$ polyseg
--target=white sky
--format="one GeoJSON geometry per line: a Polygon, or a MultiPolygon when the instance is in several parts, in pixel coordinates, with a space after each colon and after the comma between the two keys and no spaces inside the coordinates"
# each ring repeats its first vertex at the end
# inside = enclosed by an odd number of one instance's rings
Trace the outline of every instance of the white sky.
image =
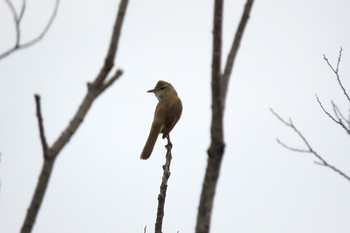
{"type": "MultiPolygon", "coordinates": [[[[340,72],[344,86],[350,91],[350,2],[346,0],[294,1],[265,0],[255,2],[235,65],[230,84],[225,115],[225,136],[226,148],[216,196],[210,232],[265,233],[346,233],[350,232],[350,183],[331,170],[314,164],[312,155],[291,153],[276,143],[276,137],[293,146],[303,146],[302,141],[271,114],[270,107],[286,118],[290,117],[316,150],[329,162],[350,175],[349,137],[325,115],[319,107],[314,95],[318,95],[327,109],[331,110],[330,100],[334,100],[346,115],[350,106],[342,94],[333,74],[323,59],[323,52],[335,66],[340,46],[343,50],[340,72]]],[[[172,82],[184,104],[182,118],[171,134],[174,147],[163,228],[163,232],[194,232],[197,211],[206,162],[206,151],[209,145],[211,40],[213,1],[194,0],[162,1],[131,0],[128,7],[115,66],[124,70],[123,76],[95,102],[80,128],[58,157],[48,189],[33,232],[42,233],[142,232],[146,224],[149,232],[153,232],[166,141],[159,138],[150,160],[142,161],[138,158],[148,135],[157,99],[146,92],[160,79],[172,82]]],[[[46,137],[51,144],[66,126],[78,107],[86,91],[86,83],[94,79],[103,63],[119,1],[106,0],[102,1],[61,0],[57,17],[45,38],[33,47],[18,52],[0,61],[0,180],[0,232],[19,232],[36,184],[43,160],[35,112],[34,93],[41,94],[46,137]]],[[[23,42],[33,38],[45,25],[53,7],[54,1],[27,1],[27,8],[22,27],[23,42]]],[[[238,23],[245,0],[225,2],[223,50],[225,59],[238,23]]],[[[14,29],[10,12],[4,1],[0,1],[0,52],[8,48],[14,40],[14,29]]],[[[19,0],[14,5],[21,6],[19,0]]]]}

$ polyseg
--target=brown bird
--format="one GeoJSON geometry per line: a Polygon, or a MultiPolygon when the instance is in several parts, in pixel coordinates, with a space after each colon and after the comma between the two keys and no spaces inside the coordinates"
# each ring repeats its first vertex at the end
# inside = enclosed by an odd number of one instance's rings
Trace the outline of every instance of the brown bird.
{"type": "Polygon", "coordinates": [[[153,150],[155,144],[160,133],[163,133],[162,137],[163,139],[168,136],[170,132],[174,127],[180,118],[182,113],[182,103],[176,92],[174,88],[170,83],[161,80],[156,84],[155,88],[146,92],[154,93],[159,101],[156,107],[153,121],[149,135],[142,152],[140,158],[145,160],[149,158],[153,150]]]}

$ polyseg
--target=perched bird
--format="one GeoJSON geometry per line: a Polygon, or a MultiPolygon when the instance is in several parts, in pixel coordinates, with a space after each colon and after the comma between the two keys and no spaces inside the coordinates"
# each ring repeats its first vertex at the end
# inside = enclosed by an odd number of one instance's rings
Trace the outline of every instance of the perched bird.
{"type": "Polygon", "coordinates": [[[174,127],[180,118],[182,113],[182,103],[175,90],[173,86],[169,83],[165,81],[159,80],[154,88],[146,92],[154,93],[159,101],[156,107],[153,121],[149,135],[142,152],[140,158],[145,160],[149,158],[153,150],[155,144],[157,140],[159,134],[162,133],[162,137],[163,139],[168,136],[170,132],[174,127]]]}

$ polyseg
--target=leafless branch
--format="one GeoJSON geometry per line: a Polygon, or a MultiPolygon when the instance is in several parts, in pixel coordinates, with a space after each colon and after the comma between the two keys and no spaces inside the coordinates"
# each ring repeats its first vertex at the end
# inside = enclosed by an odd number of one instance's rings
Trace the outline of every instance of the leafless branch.
{"type": "Polygon", "coordinates": [[[104,83],[103,88],[99,91],[98,95],[105,91],[108,87],[109,87],[117,80],[118,80],[121,75],[122,75],[123,71],[119,69],[117,69],[116,73],[107,81],[104,83]]]}
{"type": "Polygon", "coordinates": [[[43,120],[41,112],[40,97],[40,96],[36,94],[35,96],[36,108],[36,113],[38,121],[40,135],[41,143],[42,145],[44,158],[48,157],[48,147],[44,131],[43,120]]]}
{"type": "Polygon", "coordinates": [[[242,16],[231,47],[230,51],[228,55],[224,72],[222,76],[222,85],[223,89],[222,93],[226,95],[230,77],[232,72],[234,62],[238,52],[244,31],[246,27],[246,25],[250,16],[251,9],[254,1],[252,0],[248,0],[245,5],[244,11],[242,16]]]}
{"type": "Polygon", "coordinates": [[[343,122],[341,118],[338,117],[338,113],[340,113],[339,110],[336,105],[332,102],[333,107],[335,114],[337,118],[336,120],[327,110],[326,111],[322,104],[317,95],[316,96],[317,102],[318,102],[321,108],[325,113],[329,117],[336,123],[339,124],[350,136],[350,131],[347,127],[343,122]]]}
{"type": "Polygon", "coordinates": [[[59,0],[56,0],[54,10],[47,24],[43,30],[38,36],[31,40],[27,42],[23,43],[21,43],[21,33],[20,26],[26,7],[26,0],[23,0],[21,10],[19,16],[17,13],[11,1],[9,0],[5,0],[5,1],[9,7],[13,15],[16,29],[16,40],[14,46],[1,54],[0,55],[0,60],[16,51],[30,46],[41,40],[45,35],[49,29],[53,22],[56,16],[58,8],[59,2],[59,0]]]}
{"type": "Polygon", "coordinates": [[[168,180],[170,176],[170,167],[172,156],[171,152],[172,146],[172,144],[170,140],[170,135],[166,136],[168,142],[166,146],[167,151],[166,156],[166,161],[164,165],[163,166],[163,173],[162,180],[160,188],[160,192],[158,196],[158,203],[156,219],[155,228],[155,233],[162,233],[162,226],[164,214],[165,198],[166,198],[167,186],[168,180]]]}
{"type": "Polygon", "coordinates": [[[197,218],[196,229],[196,233],[208,233],[210,229],[210,223],[213,206],[214,197],[225,147],[223,135],[223,119],[227,90],[230,76],[234,62],[250,13],[254,0],[247,0],[245,6],[244,11],[241,17],[240,22],[235,35],[232,46],[227,59],[225,69],[222,76],[221,69],[222,29],[223,11],[223,0],[215,0],[214,7],[213,32],[213,42],[212,65],[211,81],[212,97],[212,109],[211,134],[211,143],[208,152],[208,159],[206,171],[203,183],[197,218]]]}
{"type": "Polygon", "coordinates": [[[288,122],[281,117],[275,112],[271,109],[270,109],[273,114],[283,123],[294,130],[302,140],[308,149],[307,150],[303,149],[298,149],[285,145],[287,144],[282,143],[277,138],[278,143],[279,143],[286,148],[292,151],[298,152],[309,153],[313,154],[316,158],[320,160],[320,163],[319,161],[315,161],[316,164],[325,166],[331,169],[350,181],[350,177],[340,170],[334,166],[330,164],[318,153],[313,149],[307,140],[304,136],[295,126],[290,119],[289,122],[288,122]]]}
{"type": "Polygon", "coordinates": [[[290,150],[293,151],[303,153],[310,153],[310,150],[300,149],[293,147],[287,145],[280,140],[278,139],[276,139],[277,142],[285,148],[290,150]]]}
{"type": "MultiPolygon", "coordinates": [[[[114,64],[114,60],[117,50],[117,46],[128,2],[128,0],[122,0],[120,3],[118,12],[114,26],[111,41],[105,61],[100,72],[95,79],[90,85],[84,98],[76,113],[66,128],[53,144],[52,146],[45,145],[47,141],[41,138],[44,150],[47,147],[47,156],[44,157],[44,162],[36,188],[33,197],[23,224],[21,229],[21,233],[29,233],[31,232],[45,193],[51,175],[55,160],[61,150],[67,143],[79,127],[95,99],[105,90],[121,75],[121,71],[117,71],[115,75],[110,80],[106,82],[105,81],[114,64]]],[[[42,138],[44,131],[42,121],[41,113],[38,117],[40,133],[42,138]]],[[[38,111],[40,112],[39,98],[36,97],[38,111]]]]}
{"type": "Polygon", "coordinates": [[[340,111],[336,104],[332,101],[331,102],[333,109],[334,112],[336,116],[339,120],[342,120],[348,123],[348,124],[350,123],[349,119],[346,119],[340,111]]]}
{"type": "Polygon", "coordinates": [[[323,53],[324,59],[335,74],[337,78],[338,83],[342,90],[344,94],[350,102],[350,98],[341,82],[339,75],[339,66],[341,59],[342,52],[342,48],[340,48],[337,64],[336,69],[334,69],[332,65],[330,63],[326,56],[323,53]]]}

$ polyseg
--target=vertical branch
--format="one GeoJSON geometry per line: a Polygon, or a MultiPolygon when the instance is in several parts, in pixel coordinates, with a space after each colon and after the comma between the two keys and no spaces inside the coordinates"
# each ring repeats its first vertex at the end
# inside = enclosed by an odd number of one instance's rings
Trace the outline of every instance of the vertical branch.
{"type": "Polygon", "coordinates": [[[223,0],[216,0],[214,8],[213,37],[212,71],[211,83],[212,93],[212,112],[211,135],[211,142],[210,147],[208,150],[208,160],[206,172],[203,184],[197,218],[196,233],[208,233],[210,228],[210,222],[214,198],[222,157],[224,150],[223,133],[222,100],[220,79],[221,49],[222,23],[223,0]]]}
{"type": "Polygon", "coordinates": [[[253,0],[247,0],[243,14],[233,42],[233,44],[226,63],[224,74],[221,76],[221,52],[222,30],[223,6],[223,0],[216,0],[214,8],[213,37],[212,73],[211,81],[212,97],[212,111],[211,134],[211,143],[208,151],[208,158],[206,172],[204,179],[197,218],[196,233],[208,233],[210,229],[210,223],[215,193],[225,146],[223,134],[223,122],[224,106],[226,97],[228,81],[232,70],[233,65],[248,18],[253,4],[253,0]]]}
{"type": "Polygon", "coordinates": [[[166,146],[167,151],[166,156],[166,161],[164,165],[163,166],[163,175],[161,184],[160,188],[160,192],[158,196],[158,203],[156,219],[155,228],[155,233],[162,233],[162,226],[164,214],[164,210],[165,202],[167,187],[168,180],[170,176],[170,165],[172,157],[171,153],[172,145],[169,135],[168,134],[167,139],[168,142],[166,146]]]}
{"type": "Polygon", "coordinates": [[[40,137],[43,150],[44,159],[46,157],[48,157],[48,147],[44,131],[43,120],[41,112],[40,97],[39,95],[35,95],[36,107],[36,113],[38,121],[40,137]]]}

